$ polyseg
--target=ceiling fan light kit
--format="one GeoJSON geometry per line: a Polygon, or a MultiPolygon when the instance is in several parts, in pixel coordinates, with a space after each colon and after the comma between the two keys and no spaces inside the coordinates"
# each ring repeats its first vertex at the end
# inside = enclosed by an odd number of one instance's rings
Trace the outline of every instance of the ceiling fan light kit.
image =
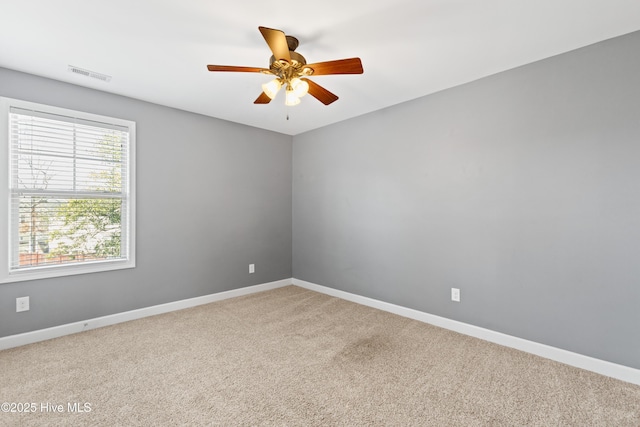
{"type": "Polygon", "coordinates": [[[292,87],[294,92],[298,97],[302,97],[308,93],[309,87],[308,82],[304,81],[299,78],[295,78],[291,80],[292,87]]]}
{"type": "Polygon", "coordinates": [[[267,104],[276,97],[281,88],[285,85],[285,105],[290,106],[300,104],[300,98],[308,93],[327,106],[339,98],[335,95],[306,77],[314,75],[363,74],[362,61],[358,58],[353,58],[308,64],[303,56],[295,51],[299,43],[295,37],[286,35],[282,31],[265,27],[258,27],[273,54],[269,62],[269,69],[252,67],[214,65],[207,65],[208,70],[214,72],[257,72],[274,75],[274,79],[262,85],[263,92],[253,103],[258,104],[267,104]]]}
{"type": "Polygon", "coordinates": [[[281,88],[282,87],[282,83],[280,79],[276,78],[267,83],[263,84],[262,87],[263,91],[270,99],[274,99],[276,95],[281,88]]]}
{"type": "Polygon", "coordinates": [[[300,99],[295,93],[291,86],[287,86],[286,92],[285,105],[290,106],[294,106],[300,103],[300,99]]]}

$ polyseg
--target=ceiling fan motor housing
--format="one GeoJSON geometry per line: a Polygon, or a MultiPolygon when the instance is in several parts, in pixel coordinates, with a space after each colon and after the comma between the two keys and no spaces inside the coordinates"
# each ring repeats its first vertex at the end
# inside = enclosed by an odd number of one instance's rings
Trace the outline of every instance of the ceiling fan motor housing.
{"type": "MultiPolygon", "coordinates": [[[[306,65],[306,59],[300,54],[295,51],[299,44],[298,38],[289,35],[285,36],[288,47],[291,60],[290,65],[294,67],[299,66],[306,65]]],[[[279,70],[285,66],[284,61],[279,64],[275,66],[273,65],[276,60],[275,56],[273,54],[270,58],[269,63],[270,69],[274,70],[279,70]]]]}
{"type": "MultiPolygon", "coordinates": [[[[300,54],[296,52],[292,51],[290,51],[291,61],[291,65],[295,66],[296,62],[300,65],[306,65],[306,59],[300,54]]],[[[272,55],[270,58],[269,63],[271,69],[274,69],[273,65],[276,61],[275,56],[272,55]]]]}

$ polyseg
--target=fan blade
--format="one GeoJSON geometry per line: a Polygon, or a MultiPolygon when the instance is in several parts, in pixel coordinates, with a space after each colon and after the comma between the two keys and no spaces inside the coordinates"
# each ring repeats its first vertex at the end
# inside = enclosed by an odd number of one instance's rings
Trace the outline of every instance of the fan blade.
{"type": "Polygon", "coordinates": [[[287,42],[284,32],[280,30],[272,29],[264,27],[259,27],[259,29],[264,38],[272,52],[276,60],[284,60],[290,63],[291,59],[287,42]]]}
{"type": "Polygon", "coordinates": [[[310,80],[306,78],[302,78],[302,80],[308,83],[309,87],[308,93],[317,99],[325,105],[329,105],[339,99],[336,95],[330,92],[321,86],[310,80]]]}
{"type": "Polygon", "coordinates": [[[262,92],[260,96],[254,101],[254,104],[268,104],[271,100],[272,99],[268,96],[263,92],[262,92]]]}
{"type": "Polygon", "coordinates": [[[313,69],[313,73],[310,75],[323,75],[346,74],[363,74],[363,68],[360,58],[349,58],[347,59],[337,60],[318,63],[308,64],[304,67],[313,69]]]}
{"type": "Polygon", "coordinates": [[[232,66],[220,65],[207,65],[207,70],[214,72],[218,71],[229,72],[257,72],[270,73],[271,75],[271,70],[263,68],[253,67],[232,66]]]}

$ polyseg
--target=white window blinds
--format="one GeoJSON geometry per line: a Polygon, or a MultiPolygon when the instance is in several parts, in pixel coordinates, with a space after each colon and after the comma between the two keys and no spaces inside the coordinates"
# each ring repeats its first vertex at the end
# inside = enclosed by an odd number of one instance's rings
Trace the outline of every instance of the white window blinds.
{"type": "Polygon", "coordinates": [[[131,246],[130,154],[132,129],[121,120],[105,121],[12,106],[9,109],[9,241],[9,273],[13,272],[74,264],[95,263],[129,259],[131,246]]]}

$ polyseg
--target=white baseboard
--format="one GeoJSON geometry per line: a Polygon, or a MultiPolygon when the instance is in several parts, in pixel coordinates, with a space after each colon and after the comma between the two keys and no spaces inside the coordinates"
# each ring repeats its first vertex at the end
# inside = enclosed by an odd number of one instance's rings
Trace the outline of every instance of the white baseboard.
{"type": "Polygon", "coordinates": [[[0,350],[11,348],[46,340],[128,321],[210,303],[226,299],[274,289],[292,284],[292,279],[285,279],[279,281],[271,282],[208,295],[138,309],[58,326],[0,338],[0,350]]]}
{"type": "Polygon", "coordinates": [[[640,370],[598,359],[479,327],[412,309],[319,285],[294,278],[267,283],[168,303],[91,319],[15,335],[0,338],[0,350],[7,349],[119,323],[188,308],[236,297],[278,288],[292,284],[304,288],[430,324],[501,345],[523,351],[562,363],[635,384],[640,385],[640,370]]]}
{"type": "Polygon", "coordinates": [[[291,282],[297,286],[353,302],[396,314],[402,316],[494,343],[526,352],[572,366],[631,383],[640,385],[640,370],[583,355],[483,328],[408,308],[330,288],[294,278],[291,282]]]}

